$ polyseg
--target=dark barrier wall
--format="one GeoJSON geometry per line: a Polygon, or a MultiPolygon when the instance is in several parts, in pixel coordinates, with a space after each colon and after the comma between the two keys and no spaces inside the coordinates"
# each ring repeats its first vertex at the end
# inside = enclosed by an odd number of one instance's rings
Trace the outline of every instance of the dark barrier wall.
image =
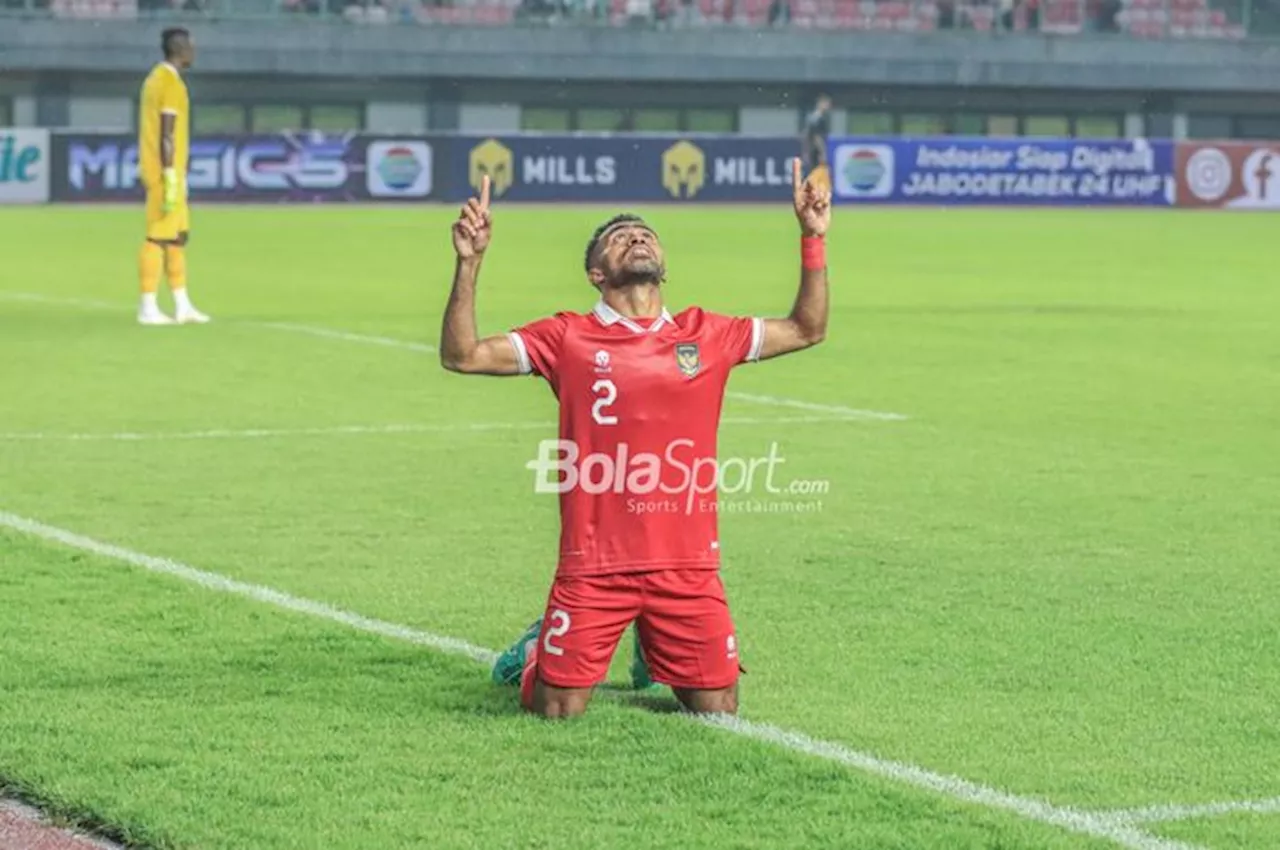
{"type": "Polygon", "coordinates": [[[892,139],[850,138],[830,140],[829,150],[834,198],[842,203],[952,205],[1170,206],[1175,200],[1173,142],[1144,140],[1092,141],[1077,140],[910,138],[892,139]]]}
{"type": "MultiPolygon", "coordinates": [[[[797,139],[729,136],[384,136],[372,134],[281,134],[199,137],[193,141],[189,180],[191,198],[198,202],[460,202],[475,191],[485,173],[491,177],[495,198],[502,202],[697,203],[788,202],[790,161],[799,145],[797,139]]],[[[1175,143],[1165,140],[1071,140],[924,138],[837,138],[829,142],[832,184],[837,204],[1112,206],[1183,206],[1280,209],[1280,143],[1175,143]]],[[[0,177],[23,166],[24,180],[0,180],[0,200],[42,202],[45,177],[54,202],[141,200],[135,140],[127,134],[48,134],[22,130],[0,148],[0,177]],[[39,167],[47,139],[50,171],[39,167]]]]}
{"type": "Polygon", "coordinates": [[[799,141],[791,138],[700,137],[515,136],[450,138],[447,170],[440,175],[443,192],[450,200],[463,197],[479,184],[480,174],[489,173],[496,197],[512,201],[654,202],[665,201],[740,202],[784,200],[790,197],[789,160],[798,153],[799,141]]]}
{"type": "MultiPolygon", "coordinates": [[[[784,200],[789,197],[789,162],[799,144],[792,138],[694,137],[477,136],[389,137],[365,134],[340,135],[288,134],[198,137],[192,142],[189,188],[193,201],[330,202],[388,200],[462,200],[475,190],[482,174],[490,174],[495,197],[507,201],[651,202],[738,202],[784,200]]],[[[52,195],[55,201],[107,201],[140,198],[135,140],[129,135],[60,134],[54,137],[52,195]]]]}
{"type": "Polygon", "coordinates": [[[1190,207],[1244,209],[1280,209],[1280,143],[1270,142],[1236,143],[1183,143],[1178,145],[1176,153],[1176,169],[1178,177],[1177,205],[1190,207]]]}

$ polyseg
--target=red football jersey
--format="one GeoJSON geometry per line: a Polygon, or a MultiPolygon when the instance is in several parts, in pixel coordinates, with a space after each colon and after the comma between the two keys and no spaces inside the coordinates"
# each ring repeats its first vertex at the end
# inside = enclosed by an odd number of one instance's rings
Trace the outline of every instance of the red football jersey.
{"type": "Polygon", "coordinates": [[[560,493],[561,533],[558,575],[601,574],[671,568],[718,568],[716,439],[725,388],[732,367],[759,359],[764,339],[762,319],[735,318],[691,308],[673,317],[666,311],[647,326],[619,314],[602,301],[589,314],[559,313],[510,332],[523,371],[546,378],[559,401],[559,439],[540,443],[538,459],[527,465],[535,471],[537,491],[560,493]]]}

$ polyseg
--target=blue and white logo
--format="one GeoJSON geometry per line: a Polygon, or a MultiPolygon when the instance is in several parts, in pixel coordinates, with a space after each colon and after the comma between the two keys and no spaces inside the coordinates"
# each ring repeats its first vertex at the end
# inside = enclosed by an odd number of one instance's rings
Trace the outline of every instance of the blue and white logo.
{"type": "Polygon", "coordinates": [[[895,165],[894,151],[890,146],[875,144],[844,144],[838,146],[835,151],[833,175],[837,198],[887,198],[893,193],[895,165]]]}
{"type": "Polygon", "coordinates": [[[380,140],[370,143],[366,157],[366,184],[370,195],[374,197],[424,198],[430,194],[432,187],[432,150],[429,143],[418,140],[380,140]]]}

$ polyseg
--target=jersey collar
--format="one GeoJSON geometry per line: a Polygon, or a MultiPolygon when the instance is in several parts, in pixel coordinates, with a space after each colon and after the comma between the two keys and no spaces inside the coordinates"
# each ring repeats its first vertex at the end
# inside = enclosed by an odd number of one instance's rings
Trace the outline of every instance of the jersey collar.
{"type": "MultiPolygon", "coordinates": [[[[628,317],[623,316],[600,299],[595,306],[592,311],[596,318],[606,327],[619,324],[635,333],[644,333],[646,330],[628,317]]],[[[649,332],[655,332],[663,325],[673,321],[672,316],[664,306],[660,315],[647,330],[649,332]]]]}

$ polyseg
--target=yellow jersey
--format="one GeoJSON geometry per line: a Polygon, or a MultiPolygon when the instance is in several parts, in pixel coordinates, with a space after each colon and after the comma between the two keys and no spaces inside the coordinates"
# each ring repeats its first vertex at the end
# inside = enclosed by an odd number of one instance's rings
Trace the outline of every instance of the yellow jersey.
{"type": "Polygon", "coordinates": [[[189,158],[189,101],[187,87],[179,71],[171,63],[161,62],[152,69],[142,86],[139,116],[139,137],[138,144],[139,172],[145,184],[158,185],[162,178],[161,137],[163,114],[171,114],[174,118],[172,165],[181,179],[185,180],[189,158]]]}

